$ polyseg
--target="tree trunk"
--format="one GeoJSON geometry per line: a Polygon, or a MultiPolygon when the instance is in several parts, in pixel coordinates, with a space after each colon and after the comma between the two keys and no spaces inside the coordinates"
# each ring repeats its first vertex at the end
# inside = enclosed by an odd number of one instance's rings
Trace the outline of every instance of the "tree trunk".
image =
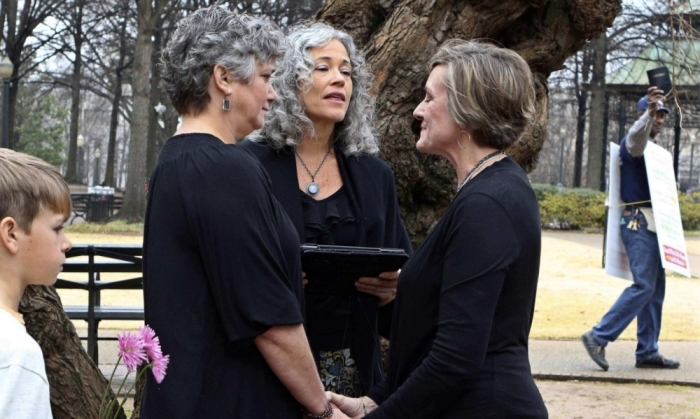
{"type": "Polygon", "coordinates": [[[588,91],[584,89],[582,85],[588,78],[590,73],[591,59],[591,55],[588,47],[584,48],[580,65],[577,59],[577,70],[574,78],[577,100],[578,111],[577,118],[575,152],[575,162],[573,186],[577,188],[581,186],[582,178],[582,169],[584,142],[586,121],[587,109],[588,91]]]}
{"type": "MultiPolygon", "coordinates": [[[[158,115],[155,108],[160,101],[160,93],[159,84],[160,74],[157,68],[158,58],[157,48],[153,48],[150,64],[151,73],[149,98],[148,115],[149,126],[147,147],[146,174],[149,178],[156,165],[158,151],[160,141],[158,141],[161,129],[158,124],[158,115]]],[[[161,37],[161,32],[157,31],[154,35],[154,45],[160,45],[161,37]]]]}
{"type": "Polygon", "coordinates": [[[610,26],[621,9],[621,0],[602,2],[587,0],[482,0],[463,1],[431,0],[329,0],[316,18],[342,28],[353,35],[357,43],[364,46],[368,61],[375,75],[374,92],[377,96],[378,108],[377,127],[382,140],[381,155],[393,168],[404,221],[414,244],[420,243],[454,196],[455,176],[452,168],[443,159],[417,154],[414,146],[419,128],[412,116],[412,111],[422,99],[424,83],[428,75],[428,59],[449,38],[489,38],[520,53],[530,65],[535,77],[538,114],[533,128],[516,144],[507,151],[528,173],[535,168],[545,138],[548,103],[547,79],[551,72],[562,68],[563,62],[583,46],[587,39],[597,36],[610,26]]]}
{"type": "Polygon", "coordinates": [[[138,0],[138,30],[134,54],[132,86],[133,100],[126,185],[125,186],[123,207],[120,212],[120,217],[133,222],[142,222],[144,218],[146,205],[146,196],[145,185],[148,179],[146,170],[149,116],[151,59],[153,49],[154,11],[149,0],[138,0]]]}
{"type": "Polygon", "coordinates": [[[117,158],[116,153],[116,141],[118,126],[122,94],[122,88],[125,66],[127,42],[126,34],[128,19],[125,14],[121,23],[119,42],[119,57],[117,67],[115,70],[115,83],[112,101],[112,107],[110,121],[107,163],[105,173],[105,186],[116,187],[115,170],[115,166],[117,158]]]}
{"type": "Polygon", "coordinates": [[[72,97],[70,116],[69,142],[67,168],[65,178],[66,182],[71,183],[76,183],[79,181],[77,171],[77,138],[79,134],[79,125],[81,94],[81,81],[82,59],[81,51],[83,42],[82,33],[83,0],[77,0],[75,4],[75,9],[72,14],[73,16],[72,22],[73,26],[74,50],[75,55],[73,65],[73,70],[71,91],[72,97]]]}
{"type": "MultiPolygon", "coordinates": [[[[111,399],[114,395],[107,380],[89,357],[83,347],[72,323],[65,313],[55,288],[43,286],[28,286],[20,303],[19,311],[24,315],[27,331],[39,344],[43,353],[49,382],[52,413],[55,419],[90,418],[97,418],[101,401],[106,390],[111,399]]],[[[125,418],[124,412],[120,409],[117,418],[125,418]]],[[[117,413],[115,405],[112,415],[117,413]]]]}
{"type": "Polygon", "coordinates": [[[604,166],[603,155],[603,150],[605,146],[604,130],[605,106],[605,82],[606,46],[607,40],[604,34],[593,41],[593,64],[590,85],[591,94],[589,131],[586,185],[588,188],[596,190],[600,188],[602,167],[604,166]]]}
{"type": "Polygon", "coordinates": [[[578,110],[576,132],[575,154],[575,158],[574,181],[573,186],[577,188],[581,187],[582,175],[583,150],[584,146],[585,129],[586,125],[587,103],[588,94],[586,90],[581,90],[577,98],[578,110]]]}

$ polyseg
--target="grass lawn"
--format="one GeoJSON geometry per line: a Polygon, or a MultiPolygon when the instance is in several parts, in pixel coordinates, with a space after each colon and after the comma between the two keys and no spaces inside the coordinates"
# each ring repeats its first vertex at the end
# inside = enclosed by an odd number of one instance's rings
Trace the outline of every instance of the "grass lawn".
{"type": "MultiPolygon", "coordinates": [[[[623,289],[630,285],[629,281],[607,275],[601,266],[602,249],[550,237],[543,237],[542,257],[535,316],[530,337],[540,339],[576,339],[597,323],[619,296],[623,289]]],[[[700,281],[696,278],[687,278],[675,274],[667,276],[666,293],[663,315],[663,325],[660,340],[700,341],[700,311],[697,306],[700,299],[700,281]]],[[[634,320],[619,339],[636,340],[636,324],[634,320]]],[[[692,253],[700,253],[700,241],[688,240],[688,251],[692,253]]]]}
{"type": "MultiPolygon", "coordinates": [[[[602,249],[566,240],[544,236],[543,241],[542,257],[535,316],[530,337],[537,339],[578,339],[580,335],[596,324],[630,282],[606,275],[601,267],[602,249]]],[[[700,312],[698,306],[700,299],[700,280],[668,274],[661,340],[700,341],[700,312]]],[[[75,244],[142,244],[142,237],[139,229],[129,225],[121,226],[108,224],[107,227],[85,225],[66,228],[69,237],[75,244]]],[[[138,290],[130,291],[111,290],[102,294],[103,305],[142,305],[142,292],[138,290]]],[[[85,305],[88,294],[82,290],[63,290],[59,291],[64,305],[85,305]]],[[[103,321],[99,327],[121,329],[138,327],[138,322],[103,321]]],[[[687,240],[688,253],[700,254],[700,239],[687,240]]],[[[621,339],[636,340],[636,326],[633,322],[622,335],[621,339]]],[[[130,277],[122,274],[103,275],[102,280],[112,280],[130,277]]],[[[64,274],[60,276],[70,279],[82,279],[81,274],[64,274]]],[[[84,321],[74,323],[79,327],[84,327],[84,321]]]]}

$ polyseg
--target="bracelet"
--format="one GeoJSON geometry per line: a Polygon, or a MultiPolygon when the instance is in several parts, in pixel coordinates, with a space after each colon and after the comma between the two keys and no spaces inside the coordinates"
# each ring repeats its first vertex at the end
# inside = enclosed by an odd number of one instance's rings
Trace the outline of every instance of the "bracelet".
{"type": "Polygon", "coordinates": [[[364,399],[364,397],[361,397],[360,400],[361,400],[363,409],[364,415],[367,415],[368,413],[364,399]]]}
{"type": "Polygon", "coordinates": [[[326,419],[332,417],[334,413],[334,411],[330,403],[329,401],[324,412],[320,414],[314,414],[306,410],[303,411],[303,415],[304,413],[308,418],[317,419],[326,419]]]}

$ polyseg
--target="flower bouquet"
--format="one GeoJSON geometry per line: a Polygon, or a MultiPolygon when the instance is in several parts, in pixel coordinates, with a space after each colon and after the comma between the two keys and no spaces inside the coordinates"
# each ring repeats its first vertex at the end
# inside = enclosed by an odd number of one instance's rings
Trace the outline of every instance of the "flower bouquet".
{"type": "Polygon", "coordinates": [[[119,357],[109,381],[109,385],[105,391],[100,405],[99,418],[103,419],[116,418],[128,396],[140,378],[146,371],[151,370],[157,383],[161,383],[165,376],[169,360],[169,355],[163,355],[159,340],[152,328],[147,325],[140,327],[138,335],[125,332],[117,335],[119,350],[119,357]],[[128,371],[113,399],[106,401],[117,368],[122,360],[128,371]],[[110,414],[113,410],[114,403],[118,403],[117,397],[125,385],[128,375],[144,365],[133,384],[126,392],[124,398],[115,411],[114,416],[110,414]]]}

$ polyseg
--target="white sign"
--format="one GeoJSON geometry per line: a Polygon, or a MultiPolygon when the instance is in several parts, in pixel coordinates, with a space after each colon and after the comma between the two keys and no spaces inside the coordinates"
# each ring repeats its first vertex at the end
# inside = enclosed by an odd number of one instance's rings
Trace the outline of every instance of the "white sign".
{"type": "Polygon", "coordinates": [[[690,277],[690,270],[681,218],[671,153],[656,144],[649,142],[646,147],[644,154],[658,240],[663,267],[681,274],[690,277]]]}
{"type": "Polygon", "coordinates": [[[605,272],[610,275],[616,276],[625,279],[632,280],[633,276],[629,267],[629,262],[624,245],[621,238],[620,231],[620,222],[624,206],[623,202],[620,195],[620,168],[619,145],[611,142],[610,147],[609,176],[608,194],[607,201],[608,211],[606,235],[605,258],[605,272]]]}

